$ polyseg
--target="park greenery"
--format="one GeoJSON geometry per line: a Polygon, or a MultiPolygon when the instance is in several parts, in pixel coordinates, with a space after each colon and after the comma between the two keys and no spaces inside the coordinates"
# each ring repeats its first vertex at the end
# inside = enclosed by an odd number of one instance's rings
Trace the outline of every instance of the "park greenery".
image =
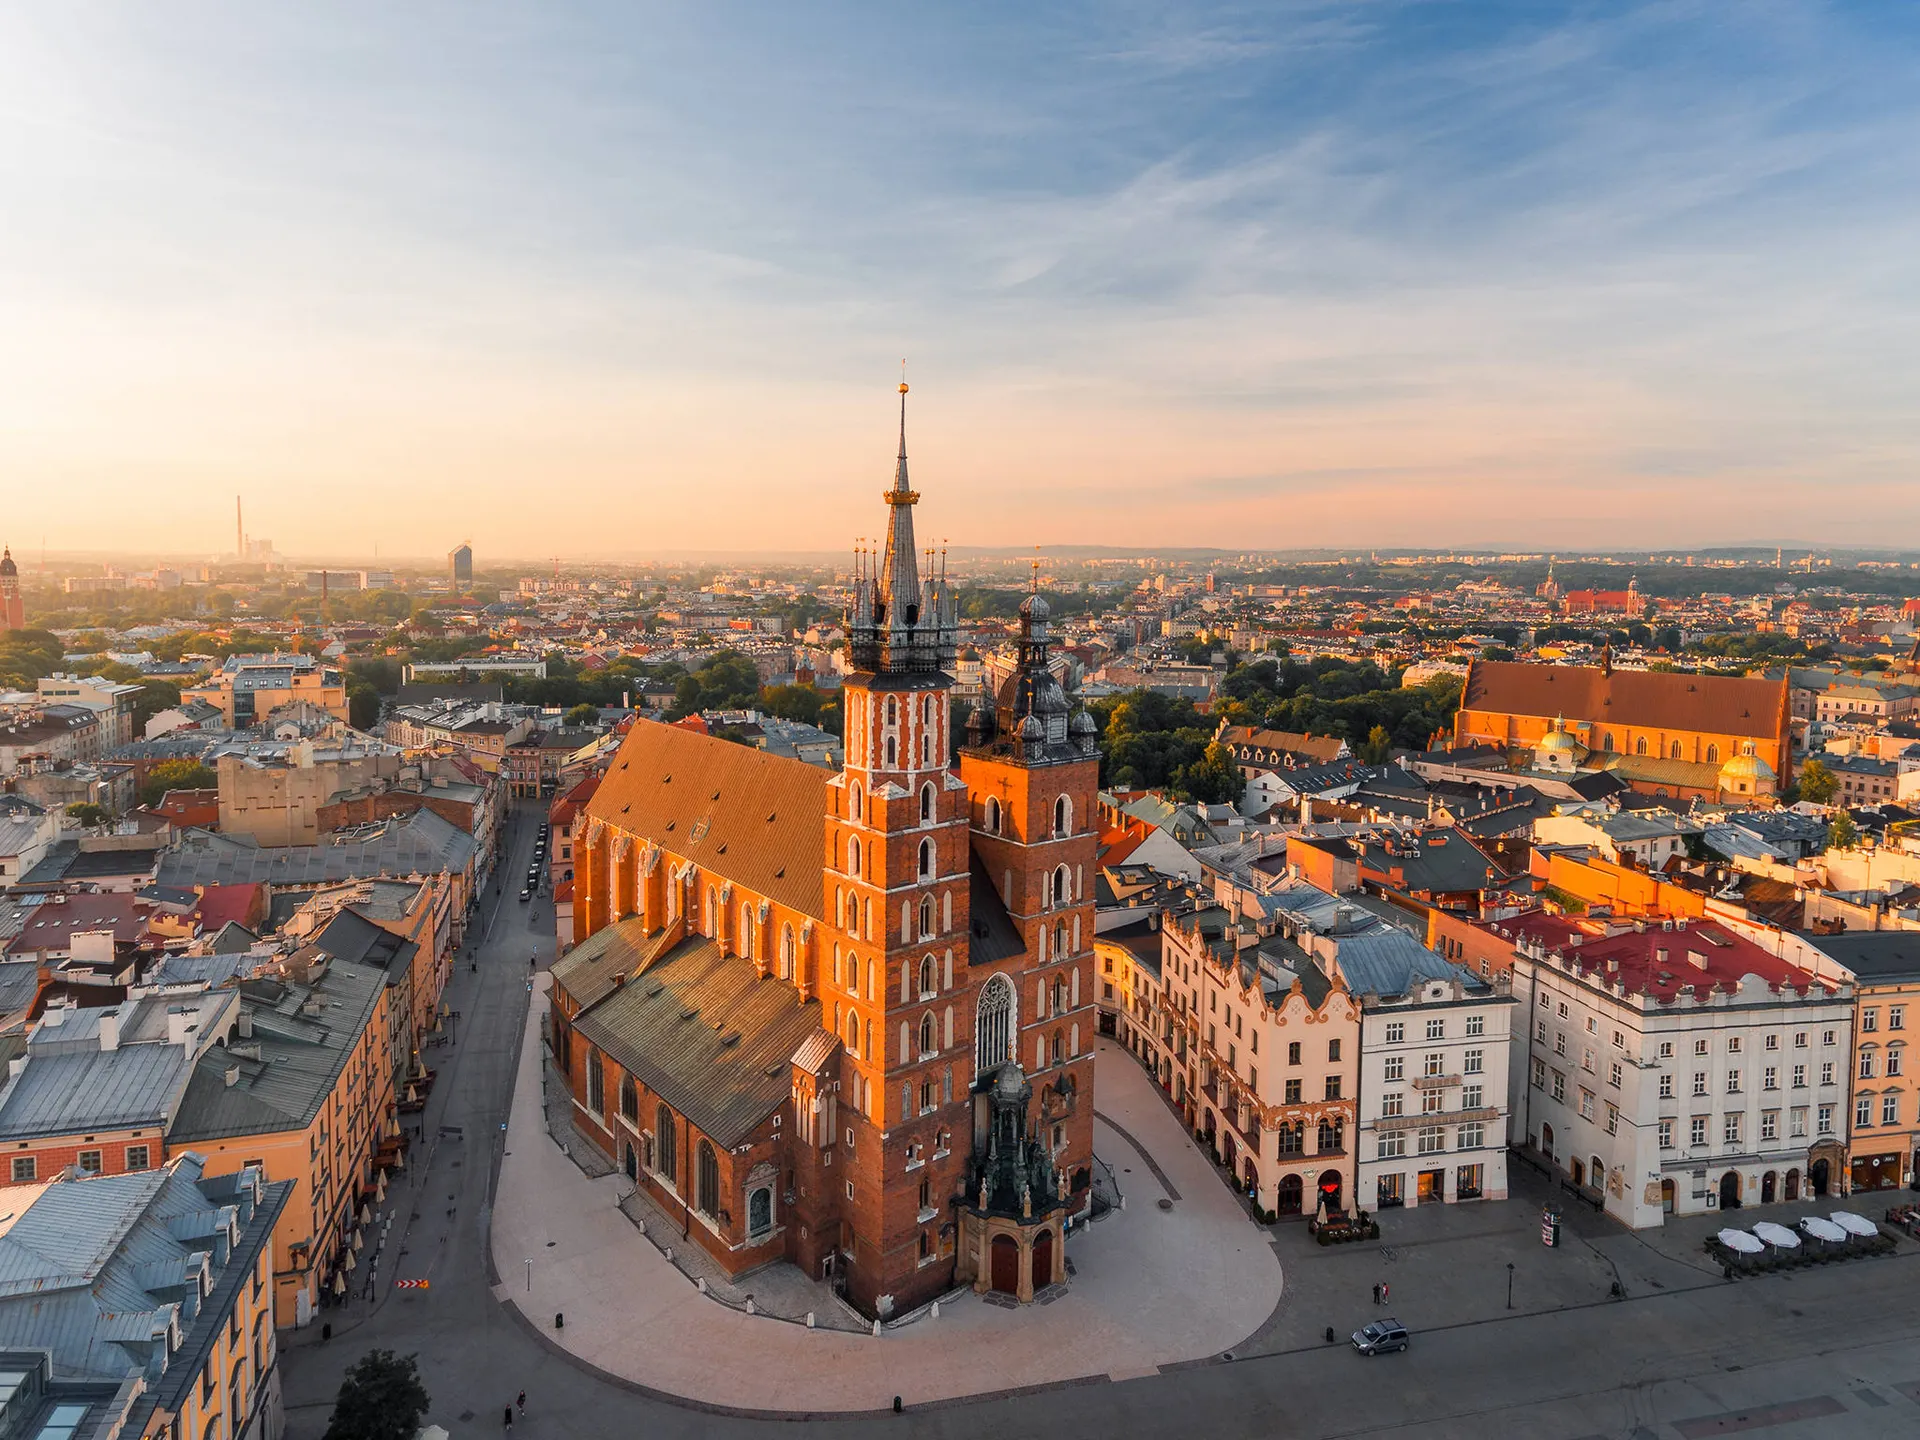
{"type": "Polygon", "coordinates": [[[140,788],[140,802],[150,807],[158,803],[170,790],[212,789],[217,787],[218,779],[215,770],[190,757],[161,760],[149,768],[140,788]]]}

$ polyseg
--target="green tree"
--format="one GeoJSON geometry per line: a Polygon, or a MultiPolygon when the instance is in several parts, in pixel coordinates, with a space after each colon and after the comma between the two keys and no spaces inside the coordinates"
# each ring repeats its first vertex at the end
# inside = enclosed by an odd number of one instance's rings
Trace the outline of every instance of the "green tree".
{"type": "Polygon", "coordinates": [[[375,1349],[354,1364],[343,1378],[324,1440],[415,1440],[421,1418],[429,1408],[430,1398],[419,1377],[416,1355],[398,1356],[389,1351],[375,1349]]]}
{"type": "Polygon", "coordinates": [[[789,684],[765,687],[759,693],[759,708],[765,713],[779,719],[818,726],[823,705],[821,693],[811,685],[789,684]]]}
{"type": "Polygon", "coordinates": [[[1358,749],[1358,756],[1364,764],[1379,765],[1386,763],[1392,752],[1392,737],[1383,725],[1375,725],[1369,730],[1366,740],[1358,749]]]}
{"type": "Polygon", "coordinates": [[[105,823],[109,817],[107,811],[99,805],[88,802],[77,802],[67,806],[65,813],[78,821],[82,826],[91,827],[105,823]]]}
{"type": "Polygon", "coordinates": [[[379,721],[382,708],[381,694],[373,686],[360,679],[350,676],[347,683],[348,721],[353,728],[365,731],[371,730],[379,721]]]}
{"type": "Polygon", "coordinates": [[[1850,850],[1859,842],[1859,833],[1857,827],[1849,814],[1843,810],[1834,815],[1829,826],[1827,842],[1829,849],[1850,850]]]}
{"type": "Polygon", "coordinates": [[[577,728],[595,724],[599,716],[599,706],[589,702],[584,702],[569,708],[563,717],[563,724],[568,727],[577,728]]]}
{"type": "Polygon", "coordinates": [[[144,679],[139,682],[142,686],[142,693],[135,699],[132,717],[133,728],[137,739],[143,732],[146,722],[161,711],[177,707],[181,702],[179,685],[164,680],[144,679]]]}
{"type": "Polygon", "coordinates": [[[1202,804],[1216,804],[1236,802],[1242,797],[1244,786],[1231,753],[1225,745],[1215,742],[1206,746],[1200,759],[1181,768],[1173,778],[1174,788],[1180,793],[1202,804]]]}
{"type": "Polygon", "coordinates": [[[1828,804],[1838,790],[1838,778],[1818,757],[1808,759],[1801,769],[1798,781],[1800,798],[1814,804],[1828,804]]]}
{"type": "Polygon", "coordinates": [[[140,802],[148,807],[158,803],[167,791],[175,789],[205,789],[217,787],[218,779],[215,771],[196,760],[188,758],[176,758],[159,762],[149,769],[140,789],[140,802]]]}

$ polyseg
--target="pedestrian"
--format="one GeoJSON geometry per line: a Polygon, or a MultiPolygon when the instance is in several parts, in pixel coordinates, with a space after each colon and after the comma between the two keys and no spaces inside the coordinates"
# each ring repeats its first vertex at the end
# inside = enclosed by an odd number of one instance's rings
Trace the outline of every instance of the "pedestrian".
{"type": "Polygon", "coordinates": [[[1381,1304],[1382,1298],[1382,1288],[1381,1284],[1376,1282],[1372,1288],[1372,1302],[1377,1306],[1381,1304]]]}
{"type": "Polygon", "coordinates": [[[1389,1303],[1390,1287],[1388,1284],[1383,1282],[1379,1287],[1380,1295],[1380,1300],[1383,1305],[1389,1303]]]}
{"type": "Polygon", "coordinates": [[[526,1401],[526,1392],[523,1390],[519,1392],[517,1399],[517,1406],[519,1414],[523,1417],[524,1416],[526,1401]]]}
{"type": "Polygon", "coordinates": [[[514,1414],[513,1407],[509,1405],[504,1409],[504,1428],[510,1432],[513,1426],[514,1420],[514,1414]]]}

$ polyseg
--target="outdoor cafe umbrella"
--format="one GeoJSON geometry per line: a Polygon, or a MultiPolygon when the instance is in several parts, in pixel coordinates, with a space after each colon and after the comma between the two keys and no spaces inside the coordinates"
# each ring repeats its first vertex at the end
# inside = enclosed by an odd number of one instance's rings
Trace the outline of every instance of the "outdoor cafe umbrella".
{"type": "Polygon", "coordinates": [[[346,1283],[343,1275],[337,1273],[333,1280],[332,1287],[333,1293],[337,1296],[346,1294],[346,1283]]]}
{"type": "Polygon", "coordinates": [[[363,1203],[359,1215],[359,1223],[364,1226],[371,1223],[372,1217],[371,1207],[363,1203]]]}
{"type": "Polygon", "coordinates": [[[1797,1249],[1800,1243],[1799,1237],[1792,1231],[1772,1222],[1764,1221],[1755,1224],[1752,1228],[1754,1234],[1770,1245],[1783,1249],[1797,1249]]]}
{"type": "Polygon", "coordinates": [[[357,1262],[353,1254],[349,1251],[344,1257],[343,1269],[349,1273],[357,1267],[357,1262]]]}
{"type": "Polygon", "coordinates": [[[1720,1230],[1717,1237],[1720,1243],[1730,1250],[1743,1254],[1757,1254],[1763,1252],[1764,1244],[1752,1235],[1742,1230],[1729,1228],[1720,1230]]]}
{"type": "Polygon", "coordinates": [[[356,1229],[352,1243],[352,1249],[356,1252],[361,1251],[364,1246],[363,1231],[356,1229]]]}
{"type": "Polygon", "coordinates": [[[387,1171],[383,1168],[378,1174],[376,1189],[376,1198],[378,1202],[384,1203],[386,1196],[387,1171]]]}
{"type": "Polygon", "coordinates": [[[1873,1237],[1879,1234],[1878,1227],[1871,1221],[1855,1213],[1844,1211],[1834,1211],[1830,1217],[1833,1224],[1855,1236],[1863,1237],[1873,1237]]]}
{"type": "Polygon", "coordinates": [[[1799,1221],[1799,1229],[1816,1239],[1830,1243],[1843,1243],[1847,1237],[1847,1232],[1837,1224],[1817,1216],[1806,1216],[1799,1221]]]}

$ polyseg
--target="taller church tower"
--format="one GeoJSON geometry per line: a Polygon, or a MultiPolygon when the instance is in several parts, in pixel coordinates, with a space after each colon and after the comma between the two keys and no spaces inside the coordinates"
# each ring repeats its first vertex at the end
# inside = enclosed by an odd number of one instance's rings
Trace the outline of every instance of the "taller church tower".
{"type": "Polygon", "coordinates": [[[24,608],[17,565],[7,547],[0,555],[0,633],[23,630],[25,626],[24,608]]]}
{"type": "Polygon", "coordinates": [[[848,616],[851,670],[843,687],[846,766],[829,788],[824,879],[833,940],[822,965],[823,1020],[842,1040],[842,1113],[858,1163],[844,1171],[846,1221],[838,1245],[850,1299],[875,1314],[900,1313],[950,1287],[957,1232],[950,1202],[964,1185],[967,1149],[966,1097],[972,1078],[967,938],[969,923],[968,818],[965,785],[949,771],[951,670],[956,656],[957,605],[941,574],[920,574],[905,446],[905,383],[901,384],[901,437],[883,552],[863,555],[848,616]]]}

